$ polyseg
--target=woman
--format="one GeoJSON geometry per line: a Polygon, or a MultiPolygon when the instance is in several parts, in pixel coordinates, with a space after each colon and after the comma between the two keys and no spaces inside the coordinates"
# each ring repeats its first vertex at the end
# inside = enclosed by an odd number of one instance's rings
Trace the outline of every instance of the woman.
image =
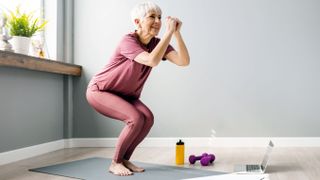
{"type": "Polygon", "coordinates": [[[161,40],[156,37],[160,30],[162,24],[161,19],[161,9],[155,4],[151,2],[144,2],[135,6],[132,11],[132,19],[136,27],[135,32],[125,35],[121,42],[117,47],[108,64],[104,67],[102,71],[95,75],[89,83],[87,91],[87,99],[90,105],[97,111],[105,116],[125,122],[126,124],[119,136],[117,143],[113,160],[109,168],[110,172],[116,175],[124,176],[131,175],[135,172],[143,172],[144,169],[133,164],[129,160],[133,152],[139,143],[145,138],[152,126],[154,117],[152,113],[146,105],[139,99],[143,86],[153,67],[157,66],[161,60],[168,60],[173,63],[180,66],[187,66],[189,63],[189,54],[182,37],[180,33],[182,23],[178,18],[170,17],[166,17],[166,30],[161,40]],[[171,41],[173,35],[177,42],[177,51],[168,43],[171,41]]]}

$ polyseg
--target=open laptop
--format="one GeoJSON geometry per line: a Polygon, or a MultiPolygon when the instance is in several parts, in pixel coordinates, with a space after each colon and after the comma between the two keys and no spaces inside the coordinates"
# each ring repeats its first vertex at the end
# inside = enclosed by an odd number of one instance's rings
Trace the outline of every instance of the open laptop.
{"type": "Polygon", "coordinates": [[[269,158],[269,157],[274,146],[273,142],[271,140],[268,145],[267,149],[261,164],[255,164],[239,165],[235,165],[234,170],[234,172],[239,173],[264,173],[266,169],[269,158]]]}

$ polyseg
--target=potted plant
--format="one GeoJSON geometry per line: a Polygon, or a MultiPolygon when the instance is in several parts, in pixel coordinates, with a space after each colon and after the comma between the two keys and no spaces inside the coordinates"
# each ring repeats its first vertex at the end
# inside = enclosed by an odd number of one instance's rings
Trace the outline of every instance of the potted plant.
{"type": "Polygon", "coordinates": [[[47,21],[42,20],[42,22],[40,22],[41,19],[33,17],[33,13],[21,13],[19,7],[17,7],[15,12],[11,11],[8,17],[8,26],[10,34],[12,37],[11,43],[12,43],[14,51],[17,53],[28,54],[31,38],[34,34],[40,31],[44,30],[44,28],[47,23],[47,21]]]}

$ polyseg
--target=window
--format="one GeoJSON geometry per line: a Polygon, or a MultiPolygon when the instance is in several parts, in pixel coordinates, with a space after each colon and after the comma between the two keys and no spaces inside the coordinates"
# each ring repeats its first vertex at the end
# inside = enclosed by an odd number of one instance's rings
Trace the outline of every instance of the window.
{"type": "Polygon", "coordinates": [[[20,6],[21,10],[25,11],[26,12],[33,12],[35,17],[40,17],[45,18],[48,22],[45,29],[44,33],[37,34],[34,38],[34,39],[42,37],[44,37],[45,42],[44,44],[44,48],[46,52],[46,57],[54,60],[57,59],[57,1],[49,0],[1,0],[0,5],[0,13],[4,12],[7,13],[10,11],[15,11],[16,7],[20,6]]]}
{"type": "Polygon", "coordinates": [[[2,11],[6,11],[8,12],[9,10],[14,11],[17,6],[20,6],[22,10],[23,9],[29,12],[35,11],[36,15],[39,15],[42,5],[42,0],[27,0],[29,1],[21,0],[1,0],[0,5],[2,11]]]}

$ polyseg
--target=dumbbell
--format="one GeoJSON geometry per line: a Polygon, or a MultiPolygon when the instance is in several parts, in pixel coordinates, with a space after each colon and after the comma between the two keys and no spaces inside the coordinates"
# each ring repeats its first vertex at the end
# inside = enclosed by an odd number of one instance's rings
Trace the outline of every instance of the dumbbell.
{"type": "Polygon", "coordinates": [[[201,156],[190,155],[189,158],[189,160],[190,164],[194,164],[197,160],[200,160],[201,165],[203,166],[207,166],[215,160],[215,156],[212,154],[203,153],[201,156]]]}
{"type": "Polygon", "coordinates": [[[201,158],[200,162],[202,166],[207,166],[212,163],[213,163],[214,159],[215,161],[215,156],[212,154],[210,154],[206,156],[202,158],[201,158]]]}

